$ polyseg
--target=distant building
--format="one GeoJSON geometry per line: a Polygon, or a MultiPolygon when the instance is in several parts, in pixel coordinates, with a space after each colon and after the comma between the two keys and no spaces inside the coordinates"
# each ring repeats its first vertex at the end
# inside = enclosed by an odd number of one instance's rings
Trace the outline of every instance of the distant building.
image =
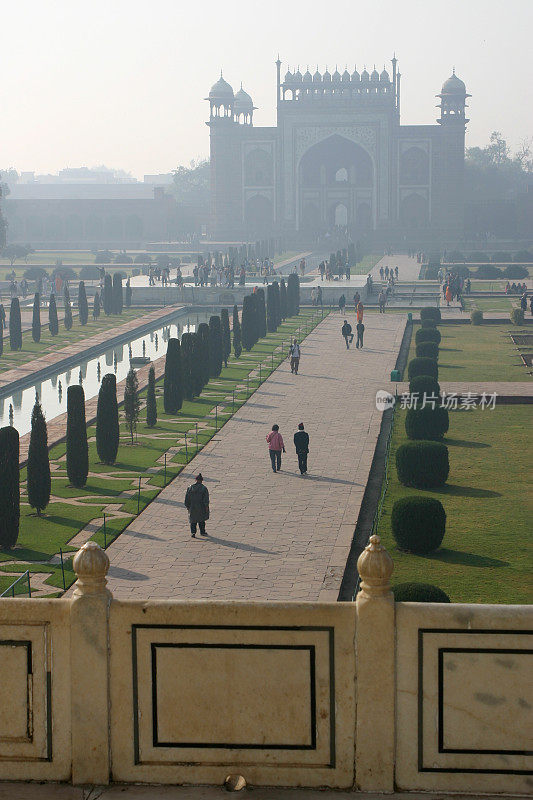
{"type": "Polygon", "coordinates": [[[208,123],[210,130],[211,198],[210,233],[214,239],[256,239],[276,232],[303,238],[340,228],[354,235],[373,231],[376,238],[393,239],[411,233],[459,234],[463,226],[463,192],[464,158],[466,86],[453,72],[438,94],[440,113],[437,125],[400,125],[400,75],[393,57],[391,77],[387,71],[329,73],[290,71],[281,80],[281,61],[277,61],[277,123],[275,127],[253,127],[253,99],[241,88],[235,93],[222,75],[209,92],[210,116],[208,123]]]}
{"type": "Polygon", "coordinates": [[[145,183],[157,185],[172,185],[174,177],[173,173],[163,173],[165,174],[160,174],[144,175],[143,181],[145,183]]]}

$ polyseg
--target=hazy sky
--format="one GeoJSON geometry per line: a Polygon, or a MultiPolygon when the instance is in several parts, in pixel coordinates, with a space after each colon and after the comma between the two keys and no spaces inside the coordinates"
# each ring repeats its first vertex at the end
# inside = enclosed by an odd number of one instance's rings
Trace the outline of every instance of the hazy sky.
{"type": "Polygon", "coordinates": [[[513,146],[533,134],[531,31],[533,27],[533,0],[266,0],[150,0],[21,0],[3,4],[0,95],[0,167],[55,173],[60,167],[104,164],[136,174],[165,172],[209,153],[206,95],[221,70],[236,91],[241,81],[258,107],[256,125],[275,125],[275,60],[279,51],[284,73],[288,66],[324,70],[364,68],[381,70],[396,51],[402,76],[402,123],[429,124],[436,120],[435,95],[454,67],[471,94],[466,145],[484,145],[492,130],[501,130],[513,146]]]}

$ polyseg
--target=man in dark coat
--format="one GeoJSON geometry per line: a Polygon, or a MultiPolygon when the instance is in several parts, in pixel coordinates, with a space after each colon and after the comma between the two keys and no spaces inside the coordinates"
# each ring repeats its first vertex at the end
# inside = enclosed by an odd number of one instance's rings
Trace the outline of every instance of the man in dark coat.
{"type": "Polygon", "coordinates": [[[362,321],[359,321],[356,326],[357,336],[356,344],[356,348],[363,348],[363,339],[365,327],[362,321]]]}
{"type": "Polygon", "coordinates": [[[203,475],[200,473],[196,476],[195,483],[188,487],[185,498],[185,505],[188,510],[191,532],[191,537],[195,538],[196,531],[198,525],[200,529],[200,534],[206,537],[205,523],[209,518],[209,494],[208,490],[203,484],[203,475]]]}
{"type": "Polygon", "coordinates": [[[298,430],[294,435],[294,443],[298,459],[298,465],[302,475],[307,474],[307,460],[309,449],[309,436],[307,432],[305,432],[303,423],[299,423],[298,430]]]}
{"type": "Polygon", "coordinates": [[[353,340],[353,334],[351,325],[344,319],[344,323],[341,329],[341,333],[345,340],[347,349],[349,349],[349,345],[353,340]]]}

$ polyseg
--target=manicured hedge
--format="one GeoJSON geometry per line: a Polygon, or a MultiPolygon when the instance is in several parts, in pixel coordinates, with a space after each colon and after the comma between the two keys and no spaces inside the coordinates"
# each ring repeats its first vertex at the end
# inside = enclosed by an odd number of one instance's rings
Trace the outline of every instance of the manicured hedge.
{"type": "Polygon", "coordinates": [[[448,448],[442,442],[422,440],[406,442],[399,447],[396,453],[396,464],[399,481],[404,485],[422,489],[439,487],[445,484],[449,474],[449,463],[448,448]]]}
{"type": "Polygon", "coordinates": [[[449,428],[449,415],[448,410],[437,405],[433,408],[427,404],[424,408],[408,409],[406,413],[405,426],[407,437],[412,440],[427,440],[436,441],[441,440],[449,428]]]}
{"type": "Polygon", "coordinates": [[[446,522],[446,515],[441,502],[434,498],[419,496],[409,496],[401,498],[394,503],[391,516],[391,523],[393,535],[399,549],[403,551],[419,554],[424,554],[432,552],[438,549],[444,537],[446,522]]]}
{"type": "Polygon", "coordinates": [[[393,586],[392,591],[394,596],[395,602],[418,602],[447,603],[451,602],[449,596],[441,589],[435,585],[415,582],[407,582],[393,586]]]}
{"type": "Polygon", "coordinates": [[[418,394],[419,398],[423,398],[424,394],[427,396],[434,395],[440,395],[440,386],[437,380],[431,376],[427,375],[418,375],[411,380],[409,384],[409,392],[412,394],[418,394]]]}
{"type": "Polygon", "coordinates": [[[500,269],[492,264],[482,264],[477,270],[474,277],[480,279],[496,279],[502,277],[502,273],[500,269]]]}
{"type": "Polygon", "coordinates": [[[435,342],[438,346],[441,341],[441,335],[440,331],[436,328],[417,328],[415,336],[415,341],[416,345],[417,345],[423,342],[435,342]]]}
{"type": "Polygon", "coordinates": [[[416,345],[416,358],[430,358],[438,360],[439,351],[439,347],[437,343],[432,341],[424,341],[426,342],[421,342],[416,345]]]}
{"type": "Polygon", "coordinates": [[[420,316],[421,320],[428,319],[432,319],[437,322],[441,322],[441,313],[439,307],[423,307],[420,311],[420,316]]]}
{"type": "Polygon", "coordinates": [[[474,325],[481,325],[483,322],[483,313],[481,310],[475,309],[476,310],[472,310],[470,317],[471,317],[471,323],[474,325]]]}
{"type": "Polygon", "coordinates": [[[408,379],[410,380],[419,375],[428,375],[434,377],[437,381],[438,377],[438,365],[436,359],[425,357],[416,357],[409,362],[408,367],[408,379]]]}
{"type": "Polygon", "coordinates": [[[524,312],[522,308],[513,308],[510,314],[510,318],[512,323],[516,325],[524,325],[524,312]]]}
{"type": "Polygon", "coordinates": [[[519,279],[528,278],[529,274],[528,269],[521,265],[509,265],[505,267],[502,274],[505,278],[514,279],[519,279]]]}
{"type": "Polygon", "coordinates": [[[425,318],[421,320],[421,327],[424,329],[435,329],[438,321],[433,318],[429,317],[430,318],[425,318]]]}

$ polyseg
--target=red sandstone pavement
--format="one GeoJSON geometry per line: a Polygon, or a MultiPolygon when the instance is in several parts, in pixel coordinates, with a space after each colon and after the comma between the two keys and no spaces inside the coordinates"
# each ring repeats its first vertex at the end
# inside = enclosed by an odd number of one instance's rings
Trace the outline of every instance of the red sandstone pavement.
{"type": "Polygon", "coordinates": [[[340,334],[342,319],[333,313],[304,340],[300,374],[292,375],[285,361],[187,467],[150,505],[107,550],[111,562],[109,585],[116,597],[154,599],[172,598],[191,599],[336,600],[374,453],[382,415],[375,407],[376,390],[390,387],[390,371],[394,367],[405,325],[405,314],[369,315],[366,320],[365,350],[347,349],[340,334]],[[183,502],[185,489],[200,470],[211,493],[211,517],[208,523],[209,538],[191,539],[183,502]],[[280,425],[287,449],[281,474],[271,472],[265,437],[274,421],[280,425]],[[309,476],[301,477],[298,470],[291,436],[302,419],[310,435],[309,476]]]}

